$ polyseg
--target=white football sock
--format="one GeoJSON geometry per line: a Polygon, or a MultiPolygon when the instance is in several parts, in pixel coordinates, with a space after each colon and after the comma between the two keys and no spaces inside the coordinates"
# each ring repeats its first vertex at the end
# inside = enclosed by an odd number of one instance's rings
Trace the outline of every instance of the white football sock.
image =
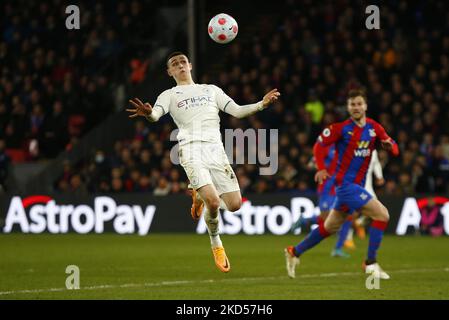
{"type": "Polygon", "coordinates": [[[204,213],[204,217],[207,227],[211,242],[211,246],[214,248],[217,247],[221,247],[223,246],[219,235],[219,220],[218,211],[214,214],[215,218],[213,218],[207,207],[204,213]]]}

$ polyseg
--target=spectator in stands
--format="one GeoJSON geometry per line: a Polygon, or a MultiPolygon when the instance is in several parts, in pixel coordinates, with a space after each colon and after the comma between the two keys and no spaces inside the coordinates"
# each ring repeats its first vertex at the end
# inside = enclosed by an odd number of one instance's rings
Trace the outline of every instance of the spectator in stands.
{"type": "Polygon", "coordinates": [[[311,91],[309,95],[309,97],[308,101],[305,105],[305,110],[309,113],[311,114],[313,123],[318,124],[320,124],[323,116],[324,111],[324,107],[321,101],[319,100],[315,91],[311,91]]]}
{"type": "Polygon", "coordinates": [[[171,186],[167,179],[164,177],[162,177],[158,180],[158,184],[156,188],[154,189],[153,194],[156,196],[163,196],[169,194],[171,189],[171,186]]]}
{"type": "Polygon", "coordinates": [[[77,196],[86,196],[88,193],[85,183],[84,183],[80,174],[74,174],[70,179],[70,183],[69,190],[70,194],[77,196]]]}

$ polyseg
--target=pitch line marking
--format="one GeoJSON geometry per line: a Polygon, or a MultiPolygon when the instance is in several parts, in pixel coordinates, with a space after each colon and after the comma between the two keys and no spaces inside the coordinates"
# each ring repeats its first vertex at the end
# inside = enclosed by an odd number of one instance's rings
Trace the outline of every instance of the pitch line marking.
{"type": "MultiPolygon", "coordinates": [[[[288,279],[287,276],[279,276],[273,277],[246,277],[242,278],[220,279],[194,280],[165,281],[148,283],[132,283],[117,285],[101,285],[82,287],[77,290],[69,290],[65,288],[30,289],[6,291],[0,291],[0,296],[4,295],[36,293],[45,293],[56,292],[71,291],[94,290],[108,289],[127,288],[149,287],[168,286],[188,284],[210,283],[219,282],[247,281],[270,280],[288,279]]],[[[304,274],[300,274],[295,278],[309,278],[332,277],[345,276],[364,275],[360,272],[341,272],[339,273],[304,274]]],[[[389,271],[389,273],[395,274],[396,273],[410,273],[423,272],[442,271],[449,272],[449,267],[443,268],[415,269],[402,269],[389,271]]]]}

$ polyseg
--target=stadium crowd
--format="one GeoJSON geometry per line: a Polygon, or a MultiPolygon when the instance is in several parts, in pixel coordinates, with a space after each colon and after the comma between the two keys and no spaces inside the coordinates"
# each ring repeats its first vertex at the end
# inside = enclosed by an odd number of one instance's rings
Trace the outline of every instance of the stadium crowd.
{"type": "MultiPolygon", "coordinates": [[[[311,163],[313,143],[321,130],[330,123],[345,119],[346,93],[353,88],[364,87],[368,96],[368,115],[381,123],[400,146],[401,155],[393,159],[383,150],[378,154],[384,169],[385,185],[378,190],[379,194],[401,195],[415,192],[426,193],[448,193],[449,177],[449,90],[449,11],[444,1],[437,0],[414,6],[403,0],[381,6],[381,30],[368,30],[365,26],[365,9],[360,2],[349,7],[348,1],[327,1],[325,5],[307,1],[288,1],[275,12],[258,21],[258,35],[246,41],[236,40],[227,47],[220,74],[203,74],[196,80],[201,83],[215,83],[239,104],[251,103],[259,100],[268,89],[277,88],[283,93],[278,103],[244,120],[222,115],[222,128],[279,129],[279,171],[273,176],[259,176],[258,165],[238,165],[234,166],[243,193],[287,192],[313,194],[317,188],[313,179],[315,171],[311,163]]],[[[90,118],[91,106],[99,106],[95,99],[107,99],[107,79],[92,74],[92,68],[100,54],[109,54],[125,43],[118,41],[108,42],[108,36],[94,28],[82,46],[63,46],[56,48],[40,44],[41,48],[35,48],[35,43],[14,29],[17,23],[11,18],[0,45],[0,69],[1,73],[0,108],[2,136],[7,146],[20,144],[26,138],[45,133],[44,127],[54,131],[53,139],[69,139],[61,119],[83,107],[90,118]],[[25,50],[29,50],[28,59],[6,60],[25,50]],[[87,90],[91,95],[79,96],[76,90],[87,90]],[[7,65],[17,66],[12,71],[7,65]],[[59,50],[69,50],[61,55],[59,50]]],[[[186,192],[187,179],[181,167],[170,162],[170,153],[176,142],[169,139],[175,126],[168,115],[155,124],[136,119],[134,136],[117,142],[111,154],[98,149],[91,158],[77,164],[66,163],[64,173],[55,184],[55,190],[63,192],[148,192],[158,195],[186,192]]],[[[52,26],[49,20],[37,24],[52,26]]],[[[245,22],[236,15],[243,29],[245,22]]],[[[36,37],[31,27],[29,32],[36,37]]]]}
{"type": "MultiPolygon", "coordinates": [[[[446,6],[443,1],[435,1],[424,7],[409,7],[405,0],[393,6],[382,6],[382,30],[368,30],[364,28],[364,9],[345,7],[344,1],[319,7],[308,0],[302,4],[289,0],[278,15],[267,17],[258,26],[264,30],[249,42],[237,41],[230,45],[221,73],[216,76],[204,73],[200,79],[201,83],[215,83],[240,104],[251,103],[258,100],[268,89],[276,87],[282,92],[282,99],[270,108],[247,119],[239,120],[226,115],[222,117],[222,128],[279,128],[279,171],[273,176],[260,176],[257,165],[236,165],[235,170],[243,193],[285,192],[313,194],[316,188],[313,178],[315,170],[311,165],[312,147],[318,134],[327,124],[345,119],[345,96],[350,88],[364,87],[368,95],[369,116],[381,122],[400,147],[400,158],[390,158],[386,152],[380,151],[380,159],[383,166],[386,184],[377,192],[396,195],[418,192],[444,193],[448,191],[449,179],[449,130],[447,126],[449,97],[447,90],[449,83],[449,20],[430,14],[435,10],[443,13],[446,6]]],[[[82,165],[75,175],[66,174],[59,182],[58,190],[70,190],[70,177],[85,181],[85,191],[104,192],[151,192],[158,195],[185,192],[187,185],[184,171],[170,162],[170,151],[174,144],[169,138],[174,126],[168,116],[155,125],[140,120],[136,122],[135,137],[116,143],[114,154],[105,155],[99,150],[92,161],[82,165]]]]}
{"type": "Polygon", "coordinates": [[[114,93],[111,87],[113,66],[118,64],[124,66],[120,81],[140,81],[148,64],[141,66],[132,54],[134,38],[152,36],[152,1],[126,1],[122,0],[103,2],[82,1],[78,3],[80,14],[80,30],[66,28],[66,5],[62,0],[44,1],[22,1],[3,1],[0,5],[0,137],[5,143],[5,147],[14,161],[26,160],[30,161],[55,157],[60,151],[70,149],[83,135],[113,111],[114,101],[114,93]]]}

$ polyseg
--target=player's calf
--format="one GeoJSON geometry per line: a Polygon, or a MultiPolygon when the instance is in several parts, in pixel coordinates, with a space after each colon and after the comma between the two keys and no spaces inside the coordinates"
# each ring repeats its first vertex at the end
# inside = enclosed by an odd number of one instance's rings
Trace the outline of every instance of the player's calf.
{"type": "Polygon", "coordinates": [[[366,205],[362,207],[360,211],[361,211],[363,215],[370,217],[373,221],[381,221],[388,222],[389,220],[389,214],[388,210],[379,200],[375,199],[371,199],[366,205]]]}
{"type": "Polygon", "coordinates": [[[242,204],[241,199],[240,201],[236,200],[234,201],[233,201],[227,204],[227,207],[229,211],[233,212],[237,211],[241,208],[242,204]]]}
{"type": "Polygon", "coordinates": [[[231,192],[225,193],[221,195],[221,199],[224,204],[225,209],[229,211],[234,212],[240,209],[242,205],[242,199],[241,195],[239,191],[233,191],[235,192],[231,192]]]}
{"type": "Polygon", "coordinates": [[[371,199],[362,209],[362,213],[367,216],[372,218],[373,220],[369,229],[369,244],[368,248],[367,257],[364,263],[364,268],[369,271],[373,268],[377,270],[378,266],[377,261],[377,254],[381,244],[384,232],[387,227],[389,219],[389,213],[387,208],[376,199],[371,199]]]}

